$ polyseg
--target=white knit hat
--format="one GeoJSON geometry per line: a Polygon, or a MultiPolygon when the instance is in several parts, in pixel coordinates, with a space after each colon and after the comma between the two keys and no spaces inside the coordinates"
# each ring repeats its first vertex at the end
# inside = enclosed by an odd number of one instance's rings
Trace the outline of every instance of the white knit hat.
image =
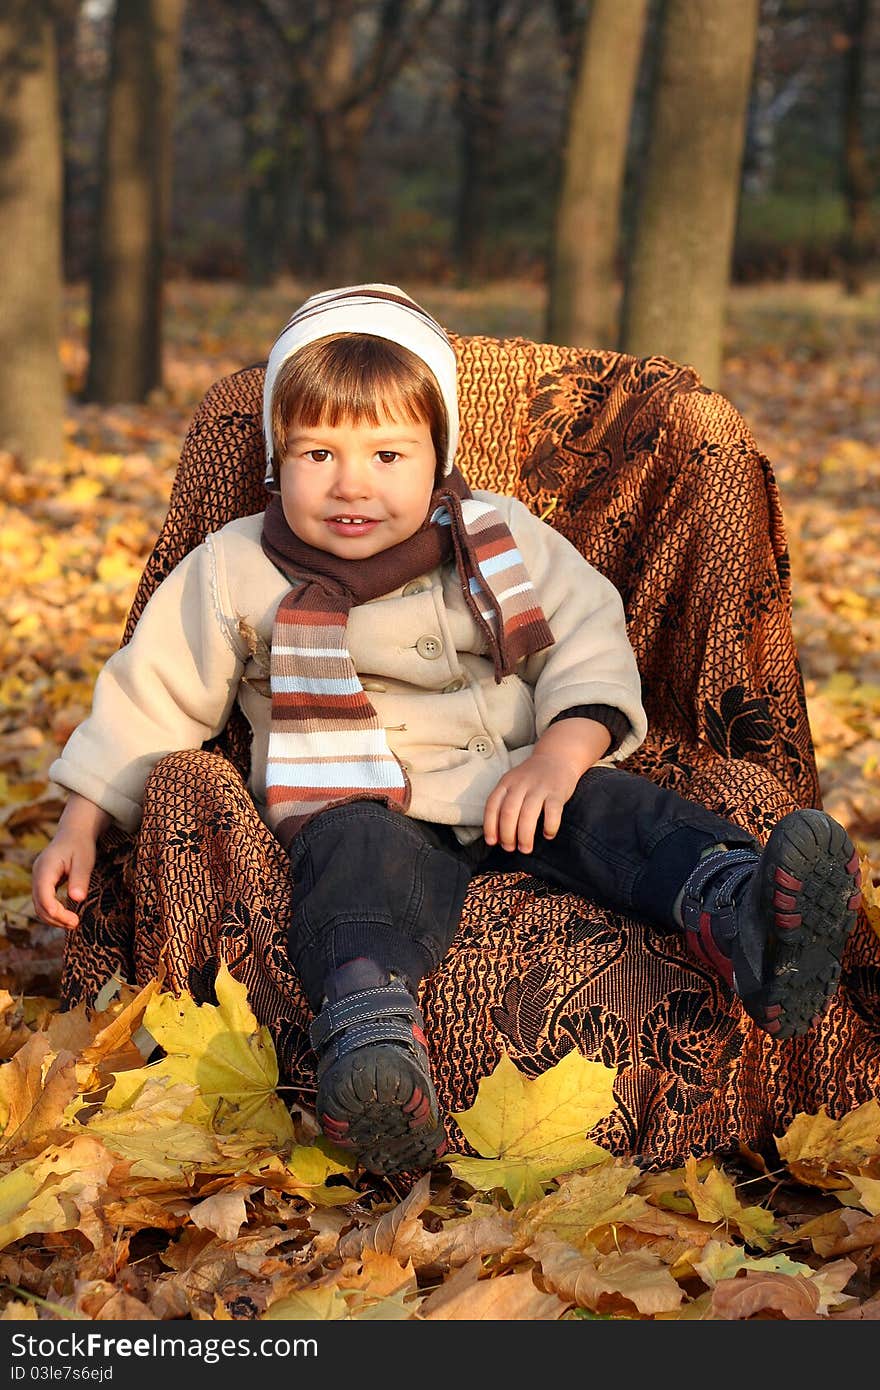
{"type": "Polygon", "coordinates": [[[272,392],[279,371],[284,362],[303,346],[329,335],[339,333],[360,333],[387,339],[409,349],[425,363],[436,378],[446,409],[448,428],[447,452],[442,471],[445,475],[451,471],[457,448],[459,432],[455,353],[443,328],[420,306],[396,286],[385,284],[364,284],[325,291],[311,296],[295,312],[275,341],[268,359],[263,392],[263,424],[267,460],[266,485],[273,483],[272,392]]]}

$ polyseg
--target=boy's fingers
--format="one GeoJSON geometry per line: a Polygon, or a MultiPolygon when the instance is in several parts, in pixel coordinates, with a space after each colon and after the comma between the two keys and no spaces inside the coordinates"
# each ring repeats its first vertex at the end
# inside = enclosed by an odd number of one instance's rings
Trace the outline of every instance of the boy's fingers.
{"type": "Polygon", "coordinates": [[[517,834],[517,848],[524,853],[531,853],[534,845],[534,835],[541,812],[544,798],[539,794],[533,794],[525,797],[520,811],[517,834]]]}
{"type": "Polygon", "coordinates": [[[67,894],[70,899],[80,902],[86,897],[94,864],[93,856],[84,856],[76,855],[73,860],[68,876],[67,894]]]}
{"type": "Polygon", "coordinates": [[[500,784],[493,789],[487,799],[484,809],[483,834],[487,844],[495,844],[498,838],[499,828],[499,813],[506,794],[506,788],[500,784]]]}
{"type": "Polygon", "coordinates": [[[546,838],[554,838],[560,827],[563,803],[555,798],[548,798],[544,805],[543,812],[543,833],[546,838]]]}
{"type": "Polygon", "coordinates": [[[46,925],[58,926],[68,930],[78,927],[79,923],[79,916],[65,907],[57,898],[53,897],[47,902],[40,898],[34,896],[34,906],[38,916],[46,925]]]}
{"type": "Polygon", "coordinates": [[[502,847],[511,852],[517,845],[517,835],[523,802],[523,793],[508,793],[504,800],[499,819],[499,835],[502,847]]]}

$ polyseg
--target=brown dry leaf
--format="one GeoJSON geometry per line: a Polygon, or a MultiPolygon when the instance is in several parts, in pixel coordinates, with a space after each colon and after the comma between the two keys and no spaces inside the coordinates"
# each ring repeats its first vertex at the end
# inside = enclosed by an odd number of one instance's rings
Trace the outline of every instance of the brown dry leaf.
{"type": "Polygon", "coordinates": [[[880,1320],[880,1292],[860,1304],[831,1312],[830,1317],[834,1320],[880,1320]]]}
{"type": "Polygon", "coordinates": [[[0,989],[0,1060],[5,1060],[13,1056],[29,1039],[31,1032],[24,1020],[24,1011],[20,999],[16,1000],[8,990],[0,989]]]}
{"type": "Polygon", "coordinates": [[[743,1320],[762,1313],[777,1315],[789,1320],[814,1320],[819,1318],[819,1293],[813,1282],[799,1275],[794,1276],[779,1273],[747,1271],[744,1275],[722,1281],[714,1287],[710,1305],[712,1317],[727,1320],[743,1320]]]}
{"type": "Polygon", "coordinates": [[[126,994],[133,997],[121,999],[117,1006],[100,1017],[112,1016],[95,1034],[91,1043],[83,1049],[80,1060],[82,1064],[95,1068],[98,1073],[97,1082],[109,1079],[107,1074],[141,1066],[144,1059],[143,1054],[133,1040],[133,1036],[143,1023],[146,1007],[161,989],[161,976],[155,976],[142,988],[136,991],[127,988],[126,994]]]}
{"type": "Polygon", "coordinates": [[[254,1188],[249,1186],[242,1189],[218,1193],[194,1204],[190,1210],[190,1219],[195,1226],[212,1231],[222,1240],[232,1242],[237,1237],[242,1226],[246,1223],[247,1213],[245,1199],[253,1193],[254,1188]]]}
{"type": "Polygon", "coordinates": [[[880,1244],[880,1217],[871,1217],[856,1209],[847,1209],[837,1214],[830,1214],[827,1219],[809,1223],[799,1231],[799,1236],[809,1238],[816,1253],[826,1259],[861,1250],[871,1249],[880,1244]],[[831,1219],[837,1217],[836,1223],[831,1219]]]}
{"type": "Polygon", "coordinates": [[[414,1257],[419,1264],[418,1252],[429,1235],[418,1218],[431,1202],[430,1175],[426,1173],[415,1184],[407,1197],[377,1219],[372,1218],[347,1234],[338,1244],[341,1258],[357,1258],[367,1249],[393,1255],[403,1261],[414,1257]]]}
{"type": "Polygon", "coordinates": [[[6,1304],[0,1316],[0,1320],[15,1321],[34,1321],[38,1319],[36,1305],[32,1302],[24,1302],[14,1299],[6,1304]]]}
{"type": "MultiPolygon", "coordinates": [[[[225,1287],[237,1284],[241,1276],[241,1263],[247,1257],[262,1257],[287,1239],[287,1231],[265,1227],[240,1236],[234,1242],[224,1242],[196,1228],[185,1230],[177,1242],[162,1254],[163,1263],[175,1270],[174,1274],[160,1277],[161,1301],[164,1308],[183,1308],[187,1311],[210,1312],[215,1294],[223,1294],[225,1287]]],[[[166,1313],[161,1316],[177,1316],[181,1314],[166,1313]]],[[[156,1309],[155,1297],[150,1304],[156,1309]]]]}
{"type": "Polygon", "coordinates": [[[350,1261],[337,1276],[337,1284],[342,1289],[357,1289],[382,1297],[404,1291],[413,1294],[416,1290],[416,1272],[411,1260],[404,1266],[392,1256],[367,1249],[361,1262],[350,1261]]]}
{"type": "Polygon", "coordinates": [[[372,1226],[354,1228],[339,1238],[338,1249],[342,1258],[357,1258],[369,1251],[392,1254],[403,1263],[412,1259],[417,1269],[452,1268],[465,1264],[475,1253],[486,1256],[504,1253],[514,1241],[514,1219],[510,1213],[484,1203],[477,1204],[468,1216],[444,1222],[439,1231],[429,1231],[418,1218],[430,1202],[429,1176],[421,1179],[405,1201],[384,1215],[372,1226]]]}
{"type": "MultiPolygon", "coordinates": [[[[308,1212],[307,1225],[314,1235],[310,1245],[315,1256],[319,1257],[336,1250],[341,1241],[342,1234],[352,1228],[352,1217],[350,1213],[335,1209],[321,1209],[308,1212]]],[[[354,1248],[347,1253],[351,1256],[359,1257],[365,1248],[376,1248],[372,1246],[367,1247],[364,1241],[356,1241],[354,1248]]],[[[365,1228],[355,1228],[357,1233],[365,1228]]]]}
{"type": "Polygon", "coordinates": [[[1,1152],[4,1157],[14,1152],[20,1157],[32,1152],[39,1152],[62,1122],[66,1109],[78,1090],[74,1057],[68,1053],[53,1054],[45,1034],[32,1034],[15,1056],[0,1068],[0,1106],[4,1128],[1,1152]]]}
{"type": "Polygon", "coordinates": [[[340,1270],[331,1273],[312,1287],[322,1287],[325,1283],[338,1289],[344,1296],[349,1316],[361,1320],[404,1320],[414,1317],[419,1305],[416,1271],[411,1261],[404,1266],[390,1255],[366,1250],[362,1262],[347,1261],[340,1270]]]}
{"type": "Polygon", "coordinates": [[[705,1249],[700,1260],[694,1262],[694,1271],[710,1287],[728,1283],[747,1274],[753,1278],[762,1275],[797,1280],[807,1280],[815,1292],[816,1310],[819,1315],[825,1315],[830,1307],[843,1301],[842,1291],[856,1271],[856,1265],[850,1260],[840,1260],[827,1264],[817,1271],[807,1264],[792,1259],[784,1252],[766,1256],[752,1257],[740,1248],[723,1242],[713,1241],[705,1249]]]}
{"type": "Polygon", "coordinates": [[[524,1252],[540,1265],[544,1283],[569,1302],[600,1313],[619,1312],[631,1314],[634,1310],[646,1316],[678,1309],[684,1298],[684,1293],[665,1265],[649,1250],[589,1256],[547,1233],[539,1236],[524,1252]]]}
{"type": "Polygon", "coordinates": [[[99,1312],[94,1315],[96,1320],[128,1321],[151,1320],[157,1320],[157,1315],[142,1301],[122,1291],[117,1291],[104,1303],[99,1312]]]}
{"type": "Polygon", "coordinates": [[[544,1292],[537,1287],[530,1271],[523,1270],[487,1279],[479,1279],[481,1262],[478,1256],[462,1267],[422,1302],[418,1315],[421,1320],[466,1320],[470,1321],[517,1320],[558,1320],[570,1305],[553,1294],[544,1292]]]}
{"type": "Polygon", "coordinates": [[[71,1009],[54,1013],[48,1021],[44,1031],[52,1050],[58,1053],[66,1051],[78,1056],[91,1042],[95,1033],[95,1023],[94,1016],[90,1017],[85,1004],[81,1003],[71,1009]]]}

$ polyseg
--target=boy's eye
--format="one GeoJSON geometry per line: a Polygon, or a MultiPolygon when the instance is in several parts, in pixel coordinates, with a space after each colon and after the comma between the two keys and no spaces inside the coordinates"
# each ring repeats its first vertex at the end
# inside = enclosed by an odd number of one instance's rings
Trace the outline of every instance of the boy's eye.
{"type": "Polygon", "coordinates": [[[315,449],[309,451],[307,456],[317,463],[326,461],[329,456],[330,451],[327,449],[315,449]]]}
{"type": "Polygon", "coordinates": [[[392,463],[398,459],[399,455],[396,451],[385,450],[387,451],[379,451],[378,456],[383,463],[392,463]]]}

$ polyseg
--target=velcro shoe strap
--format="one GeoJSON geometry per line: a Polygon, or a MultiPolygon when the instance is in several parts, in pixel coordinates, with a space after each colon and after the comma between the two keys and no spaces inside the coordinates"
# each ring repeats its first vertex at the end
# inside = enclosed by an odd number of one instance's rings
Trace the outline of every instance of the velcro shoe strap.
{"type": "Polygon", "coordinates": [[[401,985],[389,985],[356,992],[333,1004],[326,1005],[311,1023],[309,1031],[310,1041],[314,1050],[318,1051],[333,1037],[357,1023],[380,1019],[410,1019],[410,1037],[412,1021],[423,1027],[423,1020],[417,1005],[407,990],[401,985]]]}
{"type": "Polygon", "coordinates": [[[747,848],[739,847],[731,850],[719,850],[708,855],[698,862],[684,885],[682,904],[682,917],[685,922],[688,913],[700,912],[704,906],[703,897],[710,884],[721,872],[723,879],[713,906],[725,907],[731,903],[736,889],[754,870],[759,860],[758,854],[747,848]]]}
{"type": "Polygon", "coordinates": [[[399,1019],[389,1018],[378,1020],[370,1020],[353,1024],[342,1033],[332,1038],[326,1051],[324,1060],[337,1059],[356,1050],[378,1044],[396,1044],[414,1051],[415,1046],[411,1026],[399,1019]]]}

